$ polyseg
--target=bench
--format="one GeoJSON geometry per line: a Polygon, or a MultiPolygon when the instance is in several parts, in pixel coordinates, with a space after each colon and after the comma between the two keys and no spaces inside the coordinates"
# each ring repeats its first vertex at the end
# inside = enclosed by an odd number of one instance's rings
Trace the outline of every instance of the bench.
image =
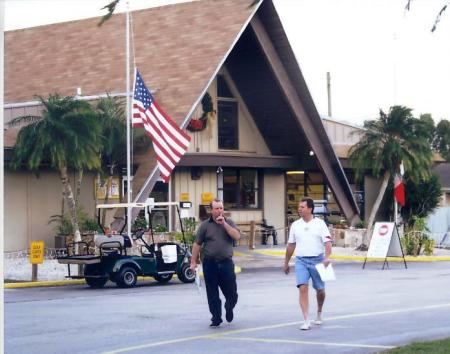
{"type": "Polygon", "coordinates": [[[267,225],[266,220],[264,219],[260,221],[237,222],[236,225],[241,232],[241,238],[238,242],[238,245],[241,245],[241,242],[248,245],[250,250],[255,248],[255,243],[267,244],[269,238],[272,236],[272,242],[275,246],[277,243],[277,235],[276,231],[273,226],[267,225]]]}

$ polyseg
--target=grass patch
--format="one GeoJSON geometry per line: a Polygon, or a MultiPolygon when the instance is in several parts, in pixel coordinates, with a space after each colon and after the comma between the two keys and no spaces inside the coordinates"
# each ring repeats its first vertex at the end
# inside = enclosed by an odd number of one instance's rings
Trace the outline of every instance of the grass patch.
{"type": "Polygon", "coordinates": [[[450,337],[445,339],[423,342],[415,342],[403,347],[384,351],[381,353],[390,354],[431,354],[429,353],[438,354],[450,354],[450,337]]]}

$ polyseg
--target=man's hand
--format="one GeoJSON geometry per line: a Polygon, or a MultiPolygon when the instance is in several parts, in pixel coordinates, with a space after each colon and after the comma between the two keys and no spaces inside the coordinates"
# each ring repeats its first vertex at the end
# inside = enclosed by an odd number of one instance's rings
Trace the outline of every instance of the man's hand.
{"type": "Polygon", "coordinates": [[[289,274],[290,270],[289,268],[289,264],[287,264],[285,263],[283,267],[284,272],[286,275],[289,274]]]}
{"type": "Polygon", "coordinates": [[[223,215],[221,215],[217,217],[215,221],[216,221],[217,224],[219,224],[223,225],[225,221],[225,217],[224,219],[223,215]]]}
{"type": "Polygon", "coordinates": [[[191,271],[195,272],[196,270],[196,269],[200,263],[200,261],[198,259],[194,260],[195,259],[191,258],[190,267],[191,271]]]}
{"type": "Polygon", "coordinates": [[[327,258],[325,258],[322,263],[323,263],[326,268],[330,263],[330,260],[327,258]]]}

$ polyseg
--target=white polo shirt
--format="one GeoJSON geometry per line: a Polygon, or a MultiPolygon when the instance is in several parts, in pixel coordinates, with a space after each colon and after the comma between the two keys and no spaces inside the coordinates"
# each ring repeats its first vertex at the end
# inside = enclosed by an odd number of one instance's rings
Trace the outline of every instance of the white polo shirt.
{"type": "Polygon", "coordinates": [[[306,223],[302,218],[293,222],[290,228],[288,243],[296,243],[296,256],[301,257],[310,257],[317,256],[324,253],[324,244],[327,242],[331,242],[331,237],[328,228],[323,220],[314,217],[313,219],[306,223]]]}

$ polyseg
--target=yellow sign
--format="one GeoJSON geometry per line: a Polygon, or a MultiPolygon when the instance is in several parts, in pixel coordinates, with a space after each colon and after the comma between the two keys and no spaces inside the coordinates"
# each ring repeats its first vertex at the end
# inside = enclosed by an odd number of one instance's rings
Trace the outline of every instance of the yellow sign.
{"type": "Polygon", "coordinates": [[[202,204],[208,204],[212,202],[214,198],[214,195],[210,192],[205,192],[201,194],[202,204]]]}
{"type": "Polygon", "coordinates": [[[189,198],[189,193],[181,193],[180,196],[180,201],[187,201],[191,200],[189,198]]]}
{"type": "MultiPolygon", "coordinates": [[[[97,179],[94,181],[95,185],[95,193],[96,199],[101,200],[106,198],[106,194],[108,179],[97,179]]],[[[111,183],[111,185],[109,189],[109,194],[108,199],[112,200],[116,200],[120,199],[120,179],[117,177],[113,177],[111,183]]]]}
{"type": "Polygon", "coordinates": [[[33,264],[42,264],[44,260],[44,242],[42,241],[31,241],[30,244],[30,263],[33,264]]]}

